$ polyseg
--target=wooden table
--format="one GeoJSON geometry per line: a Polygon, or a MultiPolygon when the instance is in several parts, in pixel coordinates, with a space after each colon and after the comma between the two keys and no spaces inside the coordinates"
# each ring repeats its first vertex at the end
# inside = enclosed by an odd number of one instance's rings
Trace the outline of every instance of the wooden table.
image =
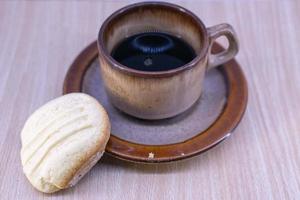
{"type": "Polygon", "coordinates": [[[243,68],[249,82],[249,101],[247,110],[242,121],[231,137],[221,144],[201,155],[185,161],[159,165],[149,165],[133,164],[117,160],[106,156],[73,188],[51,195],[39,193],[29,184],[22,172],[20,160],[20,132],[27,117],[37,108],[49,100],[61,95],[64,76],[74,57],[88,44],[96,38],[100,25],[109,14],[132,1],[118,0],[119,1],[89,2],[58,2],[15,2],[0,1],[0,112],[0,200],[47,199],[300,199],[300,25],[300,3],[295,1],[207,1],[178,1],[177,3],[193,11],[209,26],[224,22],[232,23],[240,39],[241,49],[237,59],[243,68]]]}

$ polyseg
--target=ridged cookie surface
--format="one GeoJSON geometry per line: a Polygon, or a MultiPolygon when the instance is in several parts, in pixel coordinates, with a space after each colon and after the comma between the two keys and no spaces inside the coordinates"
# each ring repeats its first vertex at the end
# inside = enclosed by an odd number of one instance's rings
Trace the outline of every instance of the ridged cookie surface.
{"type": "Polygon", "coordinates": [[[71,93],[53,100],[36,110],[27,120],[21,133],[22,146],[21,153],[21,159],[24,173],[33,186],[42,192],[51,193],[73,185],[99,160],[103,153],[110,134],[110,123],[106,112],[102,106],[91,96],[81,93],[71,93]]]}

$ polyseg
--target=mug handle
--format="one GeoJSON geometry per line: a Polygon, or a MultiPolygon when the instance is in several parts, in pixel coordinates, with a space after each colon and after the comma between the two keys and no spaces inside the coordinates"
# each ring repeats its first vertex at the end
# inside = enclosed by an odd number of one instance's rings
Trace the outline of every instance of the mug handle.
{"type": "Polygon", "coordinates": [[[207,31],[209,36],[209,51],[208,64],[207,68],[208,70],[212,68],[220,65],[225,63],[230,60],[238,53],[239,47],[238,40],[236,34],[234,30],[230,24],[223,23],[223,24],[216,25],[208,28],[207,27],[207,31]],[[225,50],[221,52],[216,54],[212,54],[211,51],[213,44],[217,38],[221,37],[219,36],[225,36],[229,42],[229,47],[225,50]]]}

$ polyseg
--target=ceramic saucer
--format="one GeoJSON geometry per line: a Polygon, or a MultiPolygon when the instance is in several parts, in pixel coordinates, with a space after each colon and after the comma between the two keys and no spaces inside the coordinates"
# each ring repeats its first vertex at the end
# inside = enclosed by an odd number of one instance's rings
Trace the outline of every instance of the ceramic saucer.
{"type": "MultiPolygon", "coordinates": [[[[96,42],[93,42],[78,55],[66,74],[63,91],[64,94],[72,92],[83,92],[94,96],[104,107],[109,115],[112,127],[111,137],[106,148],[106,153],[118,158],[129,161],[151,163],[167,162],[189,158],[207,150],[227,138],[238,124],[242,117],[247,104],[247,84],[241,68],[237,62],[233,60],[217,68],[208,71],[205,78],[203,92],[200,98],[190,109],[176,117],[168,119],[152,121],[138,119],[123,113],[112,106],[109,102],[104,89],[100,74],[100,66],[97,58],[98,54],[96,42]]],[[[213,47],[213,52],[220,52],[223,48],[216,43],[213,47]]]]}

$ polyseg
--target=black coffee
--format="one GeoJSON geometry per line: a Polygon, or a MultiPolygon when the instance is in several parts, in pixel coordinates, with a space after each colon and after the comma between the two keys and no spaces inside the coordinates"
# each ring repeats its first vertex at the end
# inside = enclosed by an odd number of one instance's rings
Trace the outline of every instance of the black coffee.
{"type": "Polygon", "coordinates": [[[177,68],[193,60],[196,56],[194,49],[188,44],[183,40],[178,37],[166,33],[156,32],[148,32],[134,35],[127,38],[120,42],[113,50],[111,54],[113,58],[122,64],[126,66],[137,70],[148,71],[163,71],[172,69],[177,68]]]}

